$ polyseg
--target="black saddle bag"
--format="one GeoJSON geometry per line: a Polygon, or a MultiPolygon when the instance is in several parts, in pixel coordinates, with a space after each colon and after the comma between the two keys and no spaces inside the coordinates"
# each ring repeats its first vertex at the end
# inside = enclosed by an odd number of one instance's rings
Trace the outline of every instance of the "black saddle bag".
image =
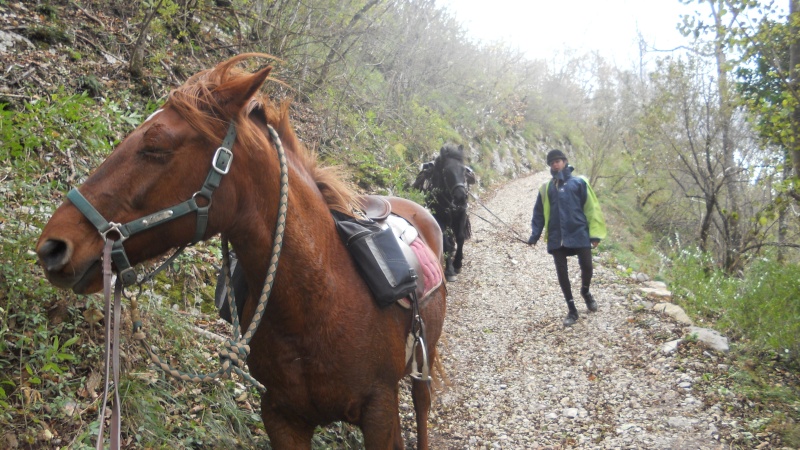
{"type": "Polygon", "coordinates": [[[415,291],[417,275],[406,259],[391,228],[383,229],[374,221],[354,218],[332,210],[337,229],[345,245],[354,259],[362,277],[368,285],[380,307],[387,306],[415,291]]]}

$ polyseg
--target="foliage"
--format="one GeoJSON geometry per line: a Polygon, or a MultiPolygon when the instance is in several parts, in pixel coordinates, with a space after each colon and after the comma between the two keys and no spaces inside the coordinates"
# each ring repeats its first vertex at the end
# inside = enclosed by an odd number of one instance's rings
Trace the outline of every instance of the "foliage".
{"type": "MultiPolygon", "coordinates": [[[[187,2],[171,0],[124,3],[102,0],[80,6],[107,23],[72,26],[66,19],[75,15],[74,2],[46,2],[36,7],[37,24],[24,24],[37,49],[47,50],[45,59],[84,68],[42,84],[35,57],[22,52],[4,74],[14,90],[0,110],[0,356],[0,428],[16,433],[24,444],[43,446],[47,430],[75,437],[74,448],[90,448],[97,430],[96,400],[83,389],[100,365],[99,300],[54,290],[44,279],[30,250],[47,218],[66,190],[79,183],[180,80],[229,56],[231,51],[260,51],[282,57],[273,75],[292,88],[272,83],[275,98],[289,96],[321,116],[296,120],[302,138],[326,160],[349,168],[360,191],[398,195],[423,203],[422,194],[408,189],[420,163],[432,159],[443,143],[450,141],[472,147],[470,163],[486,187],[540,166],[544,148],[563,147],[599,191],[612,232],[601,248],[613,262],[669,280],[675,294],[690,313],[721,328],[760,360],[797,358],[797,284],[797,256],[780,266],[767,246],[777,234],[790,185],[773,176],[788,162],[780,146],[792,141],[790,112],[796,105],[796,92],[785,88],[787,26],[766,21],[757,28],[722,27],[747,60],[738,73],[745,108],[735,110],[742,152],[758,149],[757,156],[739,162],[749,180],[764,181],[760,185],[746,183],[742,222],[748,225],[742,277],[732,277],[715,269],[719,257],[686,250],[696,245],[705,201],[702,182],[719,179],[721,171],[707,171],[723,158],[716,147],[705,148],[706,165],[679,164],[694,137],[714,143],[717,98],[710,93],[707,59],[671,57],[637,72],[619,70],[595,55],[570,55],[560,64],[529,59],[501,44],[472,42],[456,19],[432,1],[380,2],[369,0],[274,2],[235,0],[232,8],[217,7],[214,1],[187,2]],[[116,54],[130,59],[131,43],[142,35],[143,77],[130,79],[119,66],[102,60],[116,54]],[[667,237],[677,235],[685,240],[670,247],[667,237]]],[[[132,448],[267,447],[254,398],[231,381],[218,386],[185,386],[152,371],[126,334],[129,367],[123,380],[126,435],[133,437],[132,448]]],[[[197,344],[187,323],[207,327],[214,317],[213,288],[219,257],[216,240],[186,252],[147,289],[142,306],[155,347],[166,349],[187,367],[204,367],[215,360],[214,343],[197,344]]],[[[360,448],[364,441],[355,427],[336,423],[316,433],[313,448],[360,448]]],[[[713,245],[725,231],[726,203],[708,195],[718,206],[709,225],[713,245]]],[[[741,380],[739,387],[751,386],[753,394],[795,400],[761,382],[741,380]]],[[[786,215],[785,244],[798,243],[796,216],[786,215]]],[[[698,37],[710,29],[708,21],[686,23],[698,37]]]]}
{"type": "MultiPolygon", "coordinates": [[[[0,113],[0,142],[2,146],[0,160],[15,167],[20,175],[30,175],[43,170],[53,162],[65,159],[73,172],[64,178],[59,177],[54,181],[63,182],[85,176],[89,168],[94,166],[100,158],[108,154],[116,143],[118,134],[141,121],[142,113],[122,108],[117,102],[109,102],[98,107],[86,92],[77,95],[66,93],[62,87],[47,98],[26,103],[22,110],[3,109],[0,113]]],[[[53,185],[50,187],[64,189],[65,185],[53,185]]]]}
{"type": "Polygon", "coordinates": [[[45,99],[27,103],[21,111],[0,110],[0,140],[3,149],[0,158],[5,167],[2,171],[5,181],[0,192],[5,207],[0,218],[0,266],[0,354],[14,349],[17,356],[12,359],[0,359],[0,372],[5,374],[0,384],[0,421],[7,417],[8,409],[21,405],[31,411],[41,408],[41,400],[60,392],[71,368],[65,363],[72,360],[74,345],[81,339],[75,334],[81,320],[74,297],[56,291],[41,274],[30,248],[52,207],[53,193],[67,189],[72,179],[83,177],[102,155],[109,151],[114,140],[112,128],[135,120],[136,114],[124,115],[114,102],[99,107],[85,94],[71,96],[60,90],[45,99]],[[69,174],[50,165],[57,161],[70,161],[59,166],[71,168],[69,174]],[[108,121],[112,116],[116,122],[108,121]]]}
{"type": "Polygon", "coordinates": [[[800,324],[796,319],[800,314],[800,286],[797,282],[800,277],[800,265],[776,263],[772,258],[763,258],[748,267],[742,277],[732,277],[713,267],[708,256],[697,252],[679,250],[674,256],[670,274],[673,293],[687,309],[691,313],[714,323],[724,332],[757,349],[773,352],[797,364],[800,360],[800,324]]]}
{"type": "Polygon", "coordinates": [[[37,220],[32,214],[24,214],[18,227],[6,224],[0,237],[0,314],[0,385],[0,427],[12,431],[19,422],[13,416],[25,417],[26,429],[20,430],[20,441],[34,443],[38,433],[48,428],[51,422],[65,420],[62,411],[51,409],[50,403],[61,401],[80,386],[77,382],[86,372],[86,364],[97,360],[78,329],[81,317],[77,307],[69,304],[76,301],[73,296],[62,297],[43,277],[39,268],[32,270],[36,261],[23,243],[35,241],[37,229],[31,225],[37,220]]]}
{"type": "Polygon", "coordinates": [[[676,300],[694,317],[725,334],[734,342],[731,370],[723,376],[724,387],[716,387],[710,396],[743,396],[750,405],[756,404],[766,412],[749,424],[754,433],[771,431],[781,435],[784,445],[795,447],[799,443],[800,431],[796,406],[800,400],[800,393],[796,384],[789,379],[800,370],[800,326],[797,321],[800,311],[800,286],[797,282],[800,271],[800,265],[777,263],[774,258],[763,258],[748,267],[742,277],[733,277],[718,269],[708,269],[713,266],[707,254],[682,250],[677,245],[669,275],[672,280],[670,287],[676,300]]]}
{"type": "Polygon", "coordinates": [[[609,192],[609,195],[601,195],[600,200],[602,204],[604,215],[608,225],[609,235],[600,245],[599,249],[606,253],[610,266],[622,265],[630,272],[636,271],[648,274],[655,279],[664,279],[665,260],[652,234],[647,231],[645,224],[646,216],[635,208],[635,202],[628,201],[628,195],[616,196],[609,192]]]}

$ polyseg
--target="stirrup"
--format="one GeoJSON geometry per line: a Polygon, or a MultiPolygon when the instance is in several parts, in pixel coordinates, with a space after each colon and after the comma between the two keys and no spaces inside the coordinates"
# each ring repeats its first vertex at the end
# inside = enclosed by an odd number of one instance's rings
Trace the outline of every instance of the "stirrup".
{"type": "Polygon", "coordinates": [[[416,380],[427,382],[431,381],[427,351],[425,343],[425,325],[423,320],[419,313],[417,295],[413,290],[410,295],[412,306],[412,316],[410,329],[406,342],[406,366],[411,361],[411,371],[409,375],[416,380]],[[421,347],[422,355],[421,368],[418,364],[416,354],[417,347],[421,347]]]}
{"type": "Polygon", "coordinates": [[[409,376],[414,379],[419,381],[430,382],[431,380],[428,359],[427,350],[424,339],[420,336],[409,333],[406,345],[406,361],[411,361],[411,372],[409,376]],[[418,346],[422,352],[421,370],[420,372],[416,357],[416,349],[418,346]]]}

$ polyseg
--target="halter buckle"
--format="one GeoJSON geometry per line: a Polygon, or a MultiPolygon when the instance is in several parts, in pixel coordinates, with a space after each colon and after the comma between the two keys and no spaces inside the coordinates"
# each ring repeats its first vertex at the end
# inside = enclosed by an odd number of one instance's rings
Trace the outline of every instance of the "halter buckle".
{"type": "Polygon", "coordinates": [[[124,242],[128,238],[120,229],[123,225],[119,223],[113,222],[108,222],[109,228],[105,231],[101,231],[100,233],[104,240],[104,242],[108,240],[107,234],[114,231],[119,235],[119,239],[117,239],[117,242],[120,243],[124,242]]]}
{"type": "Polygon", "coordinates": [[[231,150],[225,147],[221,146],[216,151],[212,159],[212,167],[215,171],[221,175],[225,175],[229,172],[233,158],[233,154],[231,150]],[[222,163],[222,167],[218,167],[218,161],[222,163]],[[223,156],[222,160],[219,156],[223,156]]]}
{"type": "Polygon", "coordinates": [[[129,267],[125,269],[118,272],[118,276],[122,282],[123,286],[130,286],[137,282],[137,275],[133,267],[129,267]]]}

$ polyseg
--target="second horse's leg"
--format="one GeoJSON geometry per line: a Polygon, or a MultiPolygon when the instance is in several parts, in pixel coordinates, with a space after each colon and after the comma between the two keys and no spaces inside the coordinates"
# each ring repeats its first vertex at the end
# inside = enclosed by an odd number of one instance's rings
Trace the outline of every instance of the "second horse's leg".
{"type": "Polygon", "coordinates": [[[457,277],[457,272],[453,264],[453,260],[456,249],[455,248],[455,242],[452,233],[449,229],[443,229],[443,247],[445,259],[445,277],[448,282],[456,281],[457,277]]]}
{"type": "Polygon", "coordinates": [[[461,271],[463,260],[463,250],[464,238],[457,238],[457,246],[453,260],[453,265],[456,274],[460,273],[461,271]]]}
{"type": "Polygon", "coordinates": [[[460,273],[463,261],[463,249],[464,243],[471,235],[469,220],[466,211],[463,211],[460,216],[454,222],[454,234],[456,245],[456,250],[453,263],[455,271],[455,273],[460,273]]]}

